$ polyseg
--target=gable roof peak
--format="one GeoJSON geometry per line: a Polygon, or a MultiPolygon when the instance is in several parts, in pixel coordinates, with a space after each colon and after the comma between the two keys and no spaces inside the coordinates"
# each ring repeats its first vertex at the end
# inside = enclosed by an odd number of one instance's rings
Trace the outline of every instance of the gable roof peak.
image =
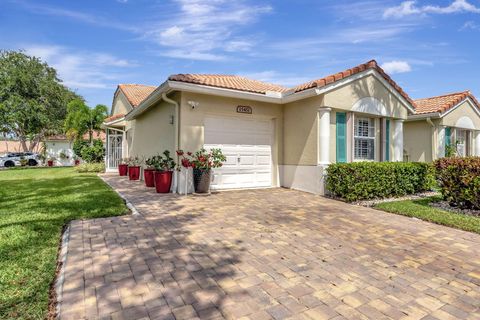
{"type": "Polygon", "coordinates": [[[121,90],[133,108],[137,106],[154,91],[157,87],[155,86],[139,84],[119,84],[117,90],[121,90]]]}
{"type": "Polygon", "coordinates": [[[415,102],[421,100],[435,99],[439,98],[452,96],[459,95],[466,95],[471,94],[471,91],[469,90],[466,90],[462,91],[454,92],[438,95],[430,97],[419,98],[414,100],[415,102]]]}
{"type": "Polygon", "coordinates": [[[459,104],[469,97],[480,111],[480,104],[470,90],[466,90],[459,92],[445,94],[426,98],[417,99],[414,101],[415,103],[416,114],[443,113],[451,109],[459,104]]]}

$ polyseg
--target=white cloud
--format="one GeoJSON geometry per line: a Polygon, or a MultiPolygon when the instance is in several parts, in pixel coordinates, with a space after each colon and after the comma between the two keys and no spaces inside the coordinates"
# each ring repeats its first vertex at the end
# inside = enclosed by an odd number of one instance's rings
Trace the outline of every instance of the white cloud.
{"type": "Polygon", "coordinates": [[[138,32],[138,29],[130,25],[124,24],[120,22],[111,20],[101,16],[94,15],[79,11],[71,10],[66,9],[58,7],[35,3],[31,3],[27,1],[21,0],[17,0],[15,3],[32,13],[37,14],[51,16],[61,17],[86,23],[92,25],[115,29],[126,31],[134,32],[138,32]]]}
{"type": "Polygon", "coordinates": [[[161,56],[180,59],[184,59],[204,61],[219,61],[224,60],[227,58],[224,56],[206,52],[190,51],[191,52],[184,50],[168,50],[166,51],[162,51],[160,54],[161,56]]]}
{"type": "Polygon", "coordinates": [[[480,25],[473,21],[466,21],[463,26],[459,29],[460,31],[467,30],[480,30],[480,25]]]}
{"type": "Polygon", "coordinates": [[[154,24],[148,28],[144,36],[145,40],[152,40],[164,48],[159,54],[165,56],[196,60],[218,60],[225,59],[229,53],[239,51],[249,51],[254,45],[251,39],[239,35],[241,28],[255,21],[259,16],[272,10],[271,6],[251,5],[245,0],[232,1],[224,0],[175,0],[177,7],[176,13],[170,14],[171,19],[154,24]]]}
{"type": "Polygon", "coordinates": [[[225,45],[225,50],[229,52],[250,51],[254,45],[254,43],[247,40],[231,40],[233,41],[228,41],[225,45]]]}
{"type": "Polygon", "coordinates": [[[72,89],[87,88],[96,88],[98,89],[111,87],[121,76],[120,69],[136,66],[136,64],[124,59],[118,58],[110,54],[93,52],[81,52],[61,46],[35,45],[29,45],[22,47],[27,54],[40,58],[51,66],[57,70],[59,78],[63,80],[64,84],[72,89]]]}
{"type": "Polygon", "coordinates": [[[405,61],[395,60],[394,61],[386,62],[381,65],[382,69],[384,69],[388,74],[403,73],[410,72],[412,69],[409,63],[405,61]]]}
{"type": "Polygon", "coordinates": [[[401,18],[406,16],[432,13],[437,14],[446,14],[467,12],[474,13],[480,13],[480,8],[470,3],[466,0],[454,0],[450,5],[443,7],[437,5],[433,5],[417,6],[415,1],[404,1],[398,6],[388,8],[384,11],[383,18],[401,18]]]}

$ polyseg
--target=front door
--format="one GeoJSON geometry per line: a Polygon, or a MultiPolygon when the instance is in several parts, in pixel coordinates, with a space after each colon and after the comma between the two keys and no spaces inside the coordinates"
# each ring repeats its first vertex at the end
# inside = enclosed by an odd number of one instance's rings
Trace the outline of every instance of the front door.
{"type": "Polygon", "coordinates": [[[117,131],[109,130],[108,138],[107,143],[107,169],[116,169],[120,163],[122,159],[123,137],[123,133],[117,131]]]}

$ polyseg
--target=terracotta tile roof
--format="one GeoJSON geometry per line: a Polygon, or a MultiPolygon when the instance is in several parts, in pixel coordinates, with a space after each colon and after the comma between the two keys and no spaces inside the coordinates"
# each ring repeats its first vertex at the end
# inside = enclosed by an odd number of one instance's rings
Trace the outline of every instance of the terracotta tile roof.
{"type": "Polygon", "coordinates": [[[419,99],[415,100],[416,110],[416,114],[437,113],[442,113],[450,109],[469,97],[473,100],[477,107],[480,109],[480,105],[476,99],[470,91],[464,91],[462,92],[453,93],[427,98],[419,99]]]}
{"type": "Polygon", "coordinates": [[[178,74],[169,76],[168,80],[172,81],[176,81],[196,84],[242,91],[264,94],[268,91],[279,92],[285,92],[289,90],[288,88],[278,85],[263,82],[246,78],[241,76],[231,75],[209,74],[178,74]]]}
{"type": "Polygon", "coordinates": [[[371,60],[371,61],[332,75],[319,79],[313,80],[300,85],[293,88],[295,92],[300,92],[312,88],[320,88],[354,75],[369,69],[374,69],[391,85],[412,105],[414,105],[413,100],[403,90],[378,64],[375,60],[371,60]]]}
{"type": "MultiPolygon", "coordinates": [[[[59,141],[68,140],[68,138],[63,134],[59,134],[55,135],[52,135],[45,138],[46,141],[59,141]]],[[[104,131],[94,131],[93,134],[93,138],[96,139],[101,139],[104,143],[106,140],[106,135],[104,131]]],[[[83,136],[83,140],[87,140],[89,139],[89,135],[90,134],[86,133],[83,136]]]]}
{"type": "Polygon", "coordinates": [[[107,123],[121,118],[125,116],[125,114],[118,114],[111,116],[104,119],[104,123],[107,123]]]}
{"type": "Polygon", "coordinates": [[[122,91],[128,100],[130,104],[134,107],[138,106],[141,102],[153,92],[153,91],[158,87],[154,86],[135,84],[119,84],[118,86],[121,91],[122,89],[122,91]]]}

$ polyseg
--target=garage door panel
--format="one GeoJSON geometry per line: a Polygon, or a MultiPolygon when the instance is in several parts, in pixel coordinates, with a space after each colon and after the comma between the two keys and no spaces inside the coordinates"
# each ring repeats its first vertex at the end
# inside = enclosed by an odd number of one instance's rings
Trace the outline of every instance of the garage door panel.
{"type": "Polygon", "coordinates": [[[256,164],[259,165],[267,165],[269,166],[271,161],[271,157],[268,155],[258,155],[256,159],[256,164]]]}
{"type": "Polygon", "coordinates": [[[226,155],[226,162],[224,162],[223,166],[237,166],[237,156],[235,155],[226,155]]]}
{"type": "Polygon", "coordinates": [[[250,165],[251,166],[255,165],[255,155],[242,155],[242,153],[238,159],[241,160],[237,163],[241,166],[246,166],[250,165]]]}
{"type": "Polygon", "coordinates": [[[205,148],[209,149],[214,148],[220,148],[227,159],[223,166],[214,170],[214,178],[212,184],[212,189],[242,188],[249,187],[267,187],[271,186],[272,176],[271,167],[272,139],[272,127],[270,121],[247,120],[242,119],[212,118],[205,119],[205,148]]]}

